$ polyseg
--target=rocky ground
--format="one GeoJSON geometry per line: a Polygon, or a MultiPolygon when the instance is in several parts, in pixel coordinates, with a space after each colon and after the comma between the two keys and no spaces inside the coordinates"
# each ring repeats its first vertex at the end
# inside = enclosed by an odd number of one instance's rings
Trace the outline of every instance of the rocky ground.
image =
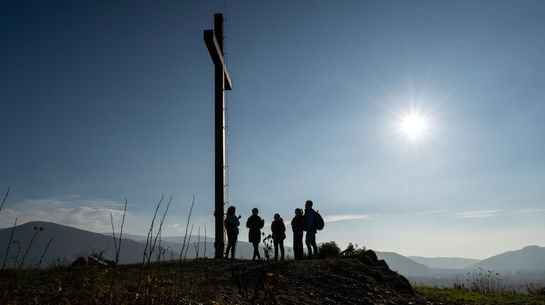
{"type": "Polygon", "coordinates": [[[415,294],[409,282],[402,276],[390,270],[384,261],[378,260],[372,251],[368,251],[356,258],[317,259],[297,261],[291,260],[276,262],[205,260],[152,264],[144,269],[139,265],[127,265],[116,268],[103,266],[51,269],[36,271],[0,271],[0,304],[181,304],[430,304],[415,294]]]}
{"type": "MultiPolygon", "coordinates": [[[[246,300],[258,303],[283,304],[427,304],[424,300],[415,295],[411,286],[405,278],[390,270],[384,262],[375,261],[372,265],[359,259],[327,259],[325,260],[301,261],[291,261],[269,264],[258,264],[234,265],[233,270],[234,276],[225,279],[223,283],[215,287],[220,298],[230,303],[242,303],[246,300]]],[[[212,286],[217,284],[207,283],[212,286]]]]}

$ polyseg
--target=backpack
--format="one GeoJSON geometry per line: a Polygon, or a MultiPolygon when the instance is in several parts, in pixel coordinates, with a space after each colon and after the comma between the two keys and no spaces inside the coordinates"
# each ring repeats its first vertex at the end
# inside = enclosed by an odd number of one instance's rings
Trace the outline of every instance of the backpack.
{"type": "Polygon", "coordinates": [[[233,229],[233,226],[231,222],[230,222],[228,217],[227,216],[224,220],[224,226],[227,231],[229,231],[233,229]]]}
{"type": "Polygon", "coordinates": [[[318,230],[322,230],[324,227],[324,221],[321,215],[316,211],[314,213],[314,227],[318,230]]]}

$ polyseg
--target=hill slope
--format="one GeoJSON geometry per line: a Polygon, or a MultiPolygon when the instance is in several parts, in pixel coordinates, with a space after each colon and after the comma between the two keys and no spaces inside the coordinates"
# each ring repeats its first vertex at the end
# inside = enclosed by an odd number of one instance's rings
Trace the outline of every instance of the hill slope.
{"type": "Polygon", "coordinates": [[[406,276],[426,276],[435,272],[432,269],[420,263],[415,262],[407,257],[401,255],[393,252],[381,252],[377,251],[376,253],[379,259],[383,259],[387,262],[391,269],[396,271],[406,276]]]}
{"type": "MultiPolygon", "coordinates": [[[[14,231],[13,240],[6,262],[7,266],[19,265],[35,233],[35,228],[43,228],[43,230],[39,231],[29,251],[24,263],[25,266],[35,266],[43,253],[50,238],[54,238],[44,257],[43,266],[55,263],[60,259],[70,262],[74,260],[77,256],[84,256],[103,251],[105,259],[114,259],[115,255],[115,250],[113,238],[108,236],[50,222],[30,222],[25,224],[17,226],[14,231]]],[[[120,261],[124,263],[133,263],[141,261],[144,252],[145,244],[136,242],[128,239],[123,239],[122,242],[120,256],[120,261]]],[[[0,255],[4,256],[11,233],[11,228],[0,229],[0,248],[2,252],[0,255]]],[[[165,257],[170,257],[170,253],[165,253],[165,257]]]]}
{"type": "MultiPolygon", "coordinates": [[[[25,266],[33,266],[37,264],[50,238],[55,237],[45,256],[41,266],[45,267],[56,263],[70,263],[79,256],[85,256],[103,251],[104,259],[114,260],[115,256],[115,249],[112,235],[96,233],[50,222],[31,222],[16,226],[13,238],[16,243],[12,242],[6,263],[10,267],[16,263],[19,264],[35,232],[34,228],[44,228],[39,231],[25,260],[25,266]]],[[[146,245],[145,236],[128,234],[124,233],[120,253],[120,262],[124,264],[141,262],[146,245]]],[[[208,238],[205,244],[203,235],[197,243],[199,237],[195,236],[188,237],[188,244],[184,250],[182,257],[195,258],[198,250],[199,257],[212,257],[214,252],[214,243],[208,238]]],[[[165,259],[179,258],[182,246],[183,237],[167,237],[159,243],[165,250],[162,256],[165,259]]],[[[236,254],[236,258],[252,258],[253,248],[250,243],[238,240],[236,254]]],[[[11,232],[11,228],[0,229],[0,266],[3,260],[11,232]]],[[[291,253],[291,247],[286,247],[286,256],[291,253]]],[[[260,246],[260,250],[263,257],[263,250],[260,246]]],[[[157,249],[159,244],[158,240],[157,249]]]]}
{"type": "Polygon", "coordinates": [[[410,259],[418,263],[423,264],[431,268],[444,269],[464,269],[470,266],[479,262],[479,260],[475,259],[460,258],[454,257],[431,257],[413,256],[409,256],[410,259]]]}
{"type": "Polygon", "coordinates": [[[0,270],[0,291],[8,304],[25,304],[31,301],[38,304],[59,304],[59,299],[68,304],[222,304],[404,304],[426,304],[414,292],[408,281],[403,277],[390,270],[384,262],[378,260],[372,251],[368,251],[365,255],[357,258],[269,262],[246,261],[204,260],[153,264],[142,273],[142,268],[138,265],[120,266],[116,284],[116,298],[114,302],[109,294],[111,285],[110,276],[115,272],[113,268],[69,268],[27,272],[25,277],[16,277],[14,272],[0,270]],[[55,286],[63,289],[52,289],[51,283],[55,286]],[[13,290],[13,283],[19,286],[13,290]],[[145,277],[145,281],[138,280],[145,277]]]}
{"type": "Polygon", "coordinates": [[[518,250],[510,251],[488,258],[468,267],[472,269],[482,268],[487,270],[515,272],[519,271],[534,272],[540,272],[545,271],[545,247],[540,247],[535,245],[533,246],[528,246],[518,250]]]}

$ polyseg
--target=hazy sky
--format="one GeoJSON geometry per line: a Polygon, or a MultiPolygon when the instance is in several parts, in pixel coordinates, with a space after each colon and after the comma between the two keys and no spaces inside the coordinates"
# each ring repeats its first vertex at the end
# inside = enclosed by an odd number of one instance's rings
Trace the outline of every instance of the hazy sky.
{"type": "MultiPolygon", "coordinates": [[[[195,223],[213,233],[213,65],[204,43],[202,31],[213,26],[213,13],[226,11],[227,61],[235,87],[227,96],[229,107],[229,198],[245,219],[256,205],[269,224],[276,211],[289,223],[294,210],[310,198],[329,221],[317,241],[337,240],[342,246],[351,241],[377,250],[397,252],[406,255],[484,257],[531,244],[545,244],[545,21],[545,2],[541,1],[209,1],[0,1],[0,193],[12,185],[12,192],[0,216],[0,227],[8,227],[15,221],[48,220],[100,232],[109,231],[109,209],[119,210],[124,197],[129,199],[127,232],[145,235],[156,202],[163,194],[175,197],[166,221],[165,235],[182,235],[192,195],[196,194],[195,223]],[[410,111],[420,113],[426,121],[428,132],[415,141],[399,132],[400,123],[410,111]]],[[[247,240],[247,231],[242,229],[240,239],[247,240]]]]}

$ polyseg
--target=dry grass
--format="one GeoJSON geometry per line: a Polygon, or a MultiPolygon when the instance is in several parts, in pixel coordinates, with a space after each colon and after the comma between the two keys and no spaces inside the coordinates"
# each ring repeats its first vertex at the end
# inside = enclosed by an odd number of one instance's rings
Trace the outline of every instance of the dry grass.
{"type": "Polygon", "coordinates": [[[335,259],[270,262],[263,261],[191,260],[153,263],[147,268],[140,281],[140,264],[118,266],[117,271],[112,267],[90,268],[59,268],[34,271],[24,270],[17,272],[6,270],[0,273],[0,278],[7,280],[0,283],[0,304],[82,304],[281,304],[352,304],[365,304],[373,300],[384,303],[395,304],[425,304],[418,301],[411,293],[401,292],[391,285],[391,277],[385,277],[386,273],[382,273],[383,267],[373,267],[355,259],[335,259]],[[112,293],[109,285],[114,272],[118,272],[116,286],[117,294],[112,293]]]}

